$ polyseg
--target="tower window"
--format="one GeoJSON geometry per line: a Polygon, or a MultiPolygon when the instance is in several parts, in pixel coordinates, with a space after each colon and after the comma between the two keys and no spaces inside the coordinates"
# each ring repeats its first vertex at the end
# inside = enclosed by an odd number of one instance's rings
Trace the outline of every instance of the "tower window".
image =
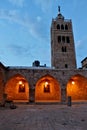
{"type": "Polygon", "coordinates": [[[67,51],[65,46],[65,53],[67,51]]]}
{"type": "Polygon", "coordinates": [[[65,64],[65,68],[68,68],[68,66],[69,65],[65,64]]]}
{"type": "Polygon", "coordinates": [[[65,43],[65,36],[62,36],[62,42],[65,43]]]}
{"type": "Polygon", "coordinates": [[[62,48],[62,52],[66,52],[67,50],[66,51],[66,46],[65,46],[63,47],[62,48]]]}
{"type": "Polygon", "coordinates": [[[64,29],[64,25],[62,23],[61,28],[63,31],[64,29]]]}
{"type": "Polygon", "coordinates": [[[62,52],[64,52],[64,47],[62,47],[62,52]]]}
{"type": "Polygon", "coordinates": [[[70,39],[68,35],[66,38],[66,42],[69,43],[70,43],[70,39]]]}
{"type": "Polygon", "coordinates": [[[60,25],[58,23],[57,28],[58,29],[60,29],[60,25]]]}
{"type": "Polygon", "coordinates": [[[68,30],[68,27],[69,26],[65,25],[65,30],[68,30]]]}
{"type": "Polygon", "coordinates": [[[58,43],[62,42],[61,41],[61,36],[58,36],[58,43]]]}

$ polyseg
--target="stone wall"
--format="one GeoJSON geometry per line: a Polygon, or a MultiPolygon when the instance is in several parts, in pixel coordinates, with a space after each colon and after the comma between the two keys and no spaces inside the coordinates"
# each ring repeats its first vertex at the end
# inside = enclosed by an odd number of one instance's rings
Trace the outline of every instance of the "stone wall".
{"type": "Polygon", "coordinates": [[[60,85],[61,93],[61,102],[65,102],[66,100],[66,87],[68,82],[71,77],[76,75],[78,74],[85,77],[86,79],[87,77],[87,70],[76,69],[72,70],[74,69],[70,70],[72,69],[68,70],[70,69],[65,70],[65,69],[60,70],[56,69],[38,68],[39,67],[35,68],[34,68],[30,67],[32,68],[19,68],[21,69],[16,68],[10,69],[10,68],[6,70],[6,71],[0,68],[0,100],[2,100],[3,91],[6,83],[14,76],[18,74],[19,74],[25,78],[29,85],[30,92],[29,90],[30,100],[33,95],[33,100],[35,100],[35,88],[38,81],[39,80],[43,77],[48,75],[49,76],[53,77],[60,85]],[[5,84],[2,82],[5,81],[5,84]]]}
{"type": "Polygon", "coordinates": [[[6,71],[4,66],[0,63],[0,102],[3,102],[4,98],[3,100],[4,88],[6,80],[6,72],[5,74],[6,71]]]}

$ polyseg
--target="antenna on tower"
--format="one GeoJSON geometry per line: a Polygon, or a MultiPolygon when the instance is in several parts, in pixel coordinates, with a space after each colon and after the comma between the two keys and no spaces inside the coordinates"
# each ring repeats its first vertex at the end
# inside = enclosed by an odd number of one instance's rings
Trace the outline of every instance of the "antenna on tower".
{"type": "Polygon", "coordinates": [[[60,15],[60,6],[58,6],[58,11],[60,15]]]}

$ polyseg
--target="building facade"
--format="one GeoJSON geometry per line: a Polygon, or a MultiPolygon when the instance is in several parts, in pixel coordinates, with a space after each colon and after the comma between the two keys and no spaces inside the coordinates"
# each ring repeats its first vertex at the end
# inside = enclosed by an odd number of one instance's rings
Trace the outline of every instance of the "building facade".
{"type": "Polygon", "coordinates": [[[32,67],[18,67],[4,66],[1,62],[0,65],[0,103],[2,103],[6,97],[7,100],[12,100],[15,102],[26,102],[31,103],[29,102],[40,103],[49,103],[47,102],[56,103],[66,103],[67,101],[67,97],[70,96],[72,97],[72,101],[87,101],[87,67],[83,68],[77,69],[76,62],[75,49],[74,38],[73,34],[72,21],[70,20],[66,20],[63,16],[60,11],[60,7],[59,6],[58,14],[56,18],[52,19],[51,30],[51,66],[53,67],[40,66],[40,62],[36,61],[34,62],[32,67]]]}
{"type": "Polygon", "coordinates": [[[73,34],[72,23],[71,19],[69,20],[65,19],[63,15],[60,12],[60,6],[59,8],[59,12],[56,18],[54,19],[52,19],[51,30],[51,60],[52,66],[53,66],[58,69],[62,69],[66,68],[67,70],[67,68],[71,69],[75,69],[76,67],[76,59],[75,52],[74,39],[73,34]]]}

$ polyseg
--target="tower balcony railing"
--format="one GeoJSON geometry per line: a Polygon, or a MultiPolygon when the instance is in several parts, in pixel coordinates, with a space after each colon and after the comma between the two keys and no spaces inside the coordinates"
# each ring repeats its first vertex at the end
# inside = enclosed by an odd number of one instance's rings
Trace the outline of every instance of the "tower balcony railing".
{"type": "MultiPolygon", "coordinates": [[[[72,20],[70,19],[64,19],[64,22],[72,22],[72,20]]],[[[52,21],[55,21],[55,23],[58,18],[56,18],[54,19],[53,17],[52,21]]]]}

